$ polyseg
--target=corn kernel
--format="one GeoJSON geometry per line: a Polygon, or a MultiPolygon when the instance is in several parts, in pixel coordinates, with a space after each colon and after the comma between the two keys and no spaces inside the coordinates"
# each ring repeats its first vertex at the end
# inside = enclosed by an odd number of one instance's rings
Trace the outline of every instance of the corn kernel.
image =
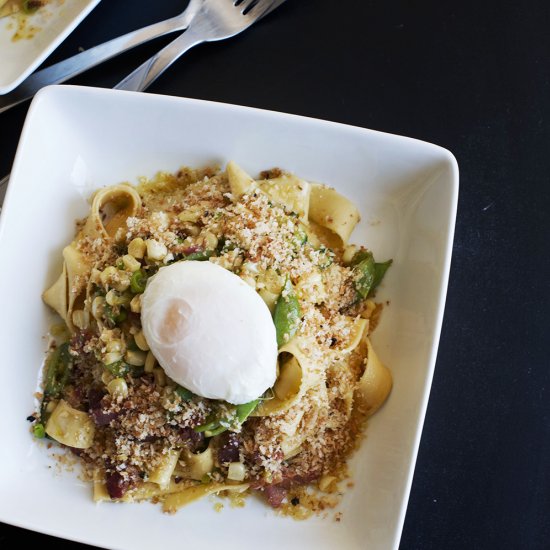
{"type": "Polygon", "coordinates": [[[120,294],[112,289],[106,294],[105,299],[108,304],[112,306],[121,305],[128,305],[132,299],[131,295],[127,294],[120,294]]]}
{"type": "Polygon", "coordinates": [[[134,239],[129,243],[128,248],[128,253],[132,256],[137,259],[141,259],[144,257],[146,249],[147,248],[144,240],[138,237],[134,239]]]}
{"type": "Polygon", "coordinates": [[[242,481],[245,479],[246,471],[244,464],[240,462],[233,462],[229,464],[227,478],[236,481],[242,481]]]}
{"type": "Polygon", "coordinates": [[[107,342],[106,347],[107,352],[122,352],[123,348],[123,343],[121,339],[112,339],[107,342]]]}
{"type": "Polygon", "coordinates": [[[117,362],[121,360],[123,355],[119,352],[113,351],[114,352],[109,352],[105,354],[103,358],[103,362],[105,365],[109,365],[117,362]]]}
{"type": "Polygon", "coordinates": [[[134,296],[130,303],[130,308],[133,313],[140,313],[141,311],[141,294],[137,294],[139,295],[134,296]]]}
{"type": "Polygon", "coordinates": [[[211,231],[206,231],[202,233],[200,241],[203,247],[208,250],[215,250],[218,245],[218,239],[211,231]]]}
{"type": "Polygon", "coordinates": [[[113,279],[113,278],[117,276],[117,268],[113,266],[109,266],[103,270],[100,275],[100,279],[101,283],[105,286],[109,285],[113,279]]]}
{"type": "Polygon", "coordinates": [[[130,278],[126,272],[120,271],[114,266],[108,266],[100,275],[100,280],[104,286],[109,286],[120,292],[122,292],[127,289],[130,285],[130,278]]]}
{"type": "Polygon", "coordinates": [[[163,369],[159,367],[155,367],[153,370],[154,379],[157,386],[162,387],[166,385],[166,377],[165,373],[163,369]]]}
{"type": "Polygon", "coordinates": [[[96,296],[98,297],[95,297],[92,303],[91,311],[93,316],[96,320],[99,320],[102,316],[104,309],[105,302],[105,298],[101,296],[96,296]]]}
{"type": "Polygon", "coordinates": [[[134,337],[136,344],[140,350],[147,351],[150,349],[145,338],[143,331],[139,331],[134,337]]]}
{"type": "Polygon", "coordinates": [[[189,222],[194,223],[198,221],[201,215],[200,209],[196,208],[190,208],[185,210],[178,215],[178,219],[183,222],[189,222]]]}
{"type": "Polygon", "coordinates": [[[144,366],[144,371],[147,373],[153,373],[156,361],[156,360],[154,356],[150,350],[147,354],[144,366]]]}
{"type": "Polygon", "coordinates": [[[139,261],[134,258],[134,256],[128,254],[122,257],[123,264],[128,271],[134,272],[140,269],[141,265],[139,261]]]}
{"type": "Polygon", "coordinates": [[[110,395],[115,397],[119,397],[124,398],[128,396],[128,387],[126,381],[122,378],[115,378],[107,384],[107,389],[110,395]]]}
{"type": "Polygon", "coordinates": [[[162,260],[166,255],[168,251],[166,246],[162,243],[154,239],[149,239],[146,241],[147,253],[147,257],[152,260],[162,260]]]}
{"type": "Polygon", "coordinates": [[[78,309],[73,311],[72,316],[72,321],[75,326],[82,330],[88,328],[89,324],[89,311],[85,310],[78,309]]]}
{"type": "Polygon", "coordinates": [[[126,353],[124,358],[127,363],[133,366],[144,366],[146,358],[146,354],[142,351],[132,350],[128,350],[126,353]]]}

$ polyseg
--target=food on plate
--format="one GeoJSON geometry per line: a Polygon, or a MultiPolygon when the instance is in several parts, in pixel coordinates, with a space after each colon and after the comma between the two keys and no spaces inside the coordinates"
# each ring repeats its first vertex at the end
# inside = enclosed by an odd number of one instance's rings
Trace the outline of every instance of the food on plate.
{"type": "Polygon", "coordinates": [[[93,480],[95,500],[136,501],[150,499],[161,502],[165,512],[171,512],[205,495],[259,493],[276,509],[314,511],[333,504],[324,500],[346,475],[345,461],[361,438],[364,419],[375,412],[387,398],[392,386],[391,372],[378,360],[369,338],[382,308],[371,299],[392,261],[377,263],[369,249],[347,243],[360,215],[355,205],[332,188],[305,180],[279,169],[266,170],[256,180],[232,161],[223,170],[182,168],[175,174],[162,173],[134,187],[126,183],[98,190],[92,198],[89,216],[78,224],[76,238],[63,249],[63,268],[58,280],[43,295],[44,301],[59,314],[65,323],[55,331],[44,369],[42,402],[33,423],[34,436],[54,439],[77,454],[93,480]]]}
{"type": "Polygon", "coordinates": [[[31,14],[47,4],[49,0],[0,0],[0,18],[17,13],[31,14]]]}

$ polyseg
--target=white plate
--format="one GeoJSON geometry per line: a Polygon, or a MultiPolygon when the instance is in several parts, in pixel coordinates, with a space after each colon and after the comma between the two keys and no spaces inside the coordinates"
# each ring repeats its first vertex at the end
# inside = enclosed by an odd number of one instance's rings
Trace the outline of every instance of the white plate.
{"type": "Polygon", "coordinates": [[[75,28],[101,0],[52,0],[49,4],[32,15],[25,17],[27,30],[25,34],[32,34],[31,38],[23,38],[15,41],[12,39],[18,27],[19,16],[11,16],[0,19],[0,94],[5,94],[17,86],[39,66],[75,28]],[[29,33],[29,27],[35,27],[36,31],[29,33]]]}
{"type": "Polygon", "coordinates": [[[48,88],[39,93],[30,108],[17,153],[0,225],[0,287],[3,291],[0,342],[3,355],[0,391],[0,418],[3,442],[0,448],[0,521],[99,546],[129,549],[161,547],[221,548],[225,550],[253,548],[382,549],[397,548],[400,536],[436,355],[451,255],[458,189],[458,170],[454,157],[442,148],[416,140],[328,122],[236,106],[154,95],[65,86],[48,88]],[[217,514],[208,499],[191,505],[174,516],[163,515],[159,507],[148,504],[93,504],[90,488],[70,473],[57,473],[46,449],[31,438],[26,418],[33,410],[33,393],[43,357],[49,315],[39,296],[61,269],[61,248],[73,238],[74,220],[87,214],[89,193],[98,187],[189,165],[222,164],[232,158],[252,173],[278,165],[310,180],[329,183],[355,201],[362,213],[362,221],[350,240],[368,245],[378,257],[395,259],[377,297],[392,301],[372,339],[381,358],[393,371],[395,386],[386,405],[370,421],[366,440],[351,462],[355,487],[348,491],[340,507],[342,520],[315,518],[302,522],[276,516],[266,505],[251,498],[244,509],[227,508],[217,514]]]}

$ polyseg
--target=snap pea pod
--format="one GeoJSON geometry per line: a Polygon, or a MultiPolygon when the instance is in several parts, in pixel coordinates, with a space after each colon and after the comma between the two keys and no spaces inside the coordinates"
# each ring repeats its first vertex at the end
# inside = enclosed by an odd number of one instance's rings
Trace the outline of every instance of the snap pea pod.
{"type": "Polygon", "coordinates": [[[179,396],[182,401],[186,402],[190,400],[191,400],[194,395],[191,391],[183,387],[178,385],[174,391],[179,396]]]}
{"type": "Polygon", "coordinates": [[[205,261],[209,259],[214,254],[214,250],[201,250],[203,251],[198,251],[190,253],[191,254],[184,255],[184,260],[191,261],[205,261]]]}
{"type": "Polygon", "coordinates": [[[261,399],[257,399],[250,402],[241,405],[237,405],[236,410],[238,421],[242,424],[250,415],[255,409],[258,405],[261,399]]]}
{"type": "Polygon", "coordinates": [[[372,289],[375,289],[379,285],[388,269],[393,262],[393,260],[391,259],[385,262],[375,263],[375,275],[373,284],[372,289]]]}
{"type": "Polygon", "coordinates": [[[277,343],[278,347],[280,347],[294,336],[298,328],[298,322],[301,316],[301,311],[297,297],[290,279],[287,279],[283,288],[283,291],[277,300],[274,313],[274,322],[276,331],[277,343]]]}
{"type": "MultiPolygon", "coordinates": [[[[206,437],[213,437],[222,433],[228,429],[228,427],[231,423],[231,419],[214,419],[204,424],[195,427],[193,431],[200,433],[204,433],[206,437]]],[[[247,403],[238,405],[235,408],[235,413],[239,424],[243,424],[260,402],[260,398],[247,403]]]]}
{"type": "Polygon", "coordinates": [[[391,260],[381,263],[376,263],[371,252],[365,249],[357,251],[351,262],[351,265],[356,275],[355,286],[357,292],[361,299],[365,299],[381,282],[387,270],[393,261],[391,260]]]}
{"type": "Polygon", "coordinates": [[[72,360],[69,351],[69,344],[66,342],[57,347],[52,353],[48,359],[46,367],[46,377],[44,393],[47,398],[56,398],[60,396],[69,379],[70,373],[72,366],[72,360]]]}

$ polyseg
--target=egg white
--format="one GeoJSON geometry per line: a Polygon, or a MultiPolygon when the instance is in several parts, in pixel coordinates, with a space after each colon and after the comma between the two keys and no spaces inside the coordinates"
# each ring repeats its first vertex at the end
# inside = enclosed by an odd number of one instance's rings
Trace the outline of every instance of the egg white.
{"type": "Polygon", "coordinates": [[[148,282],[142,298],[141,318],[144,335],[153,354],[168,376],[180,385],[205,398],[223,400],[233,404],[247,403],[260,396],[275,383],[277,355],[276,333],[269,309],[257,292],[236,275],[211,262],[181,261],[162,268],[148,282]]]}

